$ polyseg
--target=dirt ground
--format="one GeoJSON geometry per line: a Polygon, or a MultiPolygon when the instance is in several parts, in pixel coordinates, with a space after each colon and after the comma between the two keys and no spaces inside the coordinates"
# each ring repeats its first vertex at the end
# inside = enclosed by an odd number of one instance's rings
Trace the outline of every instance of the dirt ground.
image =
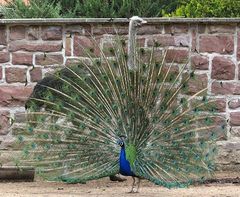
{"type": "Polygon", "coordinates": [[[139,193],[131,194],[127,193],[131,190],[132,179],[130,178],[125,182],[120,183],[118,182],[112,182],[107,178],[105,178],[100,180],[88,182],[87,184],[70,184],[47,182],[38,181],[34,182],[4,183],[0,183],[0,196],[3,197],[68,197],[72,197],[79,196],[83,197],[87,196],[94,197],[115,197],[119,196],[123,197],[127,196],[131,197],[135,196],[162,197],[224,197],[240,197],[240,183],[235,184],[231,183],[219,184],[217,183],[207,184],[196,186],[191,186],[185,189],[171,189],[171,190],[161,187],[155,185],[145,180],[142,181],[139,193]]]}

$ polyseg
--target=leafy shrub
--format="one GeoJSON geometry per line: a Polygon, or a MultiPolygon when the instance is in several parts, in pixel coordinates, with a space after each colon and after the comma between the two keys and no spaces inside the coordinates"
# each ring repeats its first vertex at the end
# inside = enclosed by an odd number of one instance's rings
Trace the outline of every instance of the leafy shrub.
{"type": "Polygon", "coordinates": [[[240,15],[240,5],[239,1],[229,0],[185,0],[185,5],[184,3],[177,9],[173,15],[179,16],[190,17],[239,17],[240,15]]]}
{"type": "Polygon", "coordinates": [[[32,0],[28,3],[30,4],[26,4],[21,0],[11,0],[13,1],[8,1],[7,5],[4,5],[0,6],[0,11],[6,19],[7,18],[53,18],[60,17],[60,12],[61,8],[59,4],[58,4],[49,3],[49,1],[43,0],[32,0]]]}
{"type": "Polygon", "coordinates": [[[25,5],[21,0],[14,0],[6,6],[2,6],[1,10],[5,18],[37,18],[42,17],[46,18],[55,17],[97,17],[101,18],[108,17],[130,17],[134,15],[138,15],[144,17],[153,17],[162,16],[163,10],[166,12],[173,11],[173,8],[176,8],[178,0],[119,0],[30,0],[29,5],[25,5]]]}
{"type": "Polygon", "coordinates": [[[80,1],[78,0],[44,0],[47,2],[56,6],[59,5],[61,9],[60,12],[61,17],[73,18],[79,16],[79,10],[81,10],[80,5],[80,1]]]}
{"type": "MultiPolygon", "coordinates": [[[[63,17],[97,17],[101,18],[108,17],[130,17],[136,15],[148,17],[161,16],[161,9],[170,3],[166,0],[140,0],[142,1],[136,0],[59,0],[61,1],[55,0],[47,0],[55,4],[60,3],[62,9],[61,13],[63,17]]],[[[177,2],[177,0],[172,1],[177,2]]]]}
{"type": "Polygon", "coordinates": [[[26,5],[20,0],[9,0],[8,4],[0,7],[0,10],[5,18],[46,18],[65,17],[69,18],[80,17],[105,18],[114,17],[130,17],[134,15],[145,17],[177,16],[190,17],[240,17],[240,4],[238,0],[166,0],[30,0],[30,4],[26,5]]]}

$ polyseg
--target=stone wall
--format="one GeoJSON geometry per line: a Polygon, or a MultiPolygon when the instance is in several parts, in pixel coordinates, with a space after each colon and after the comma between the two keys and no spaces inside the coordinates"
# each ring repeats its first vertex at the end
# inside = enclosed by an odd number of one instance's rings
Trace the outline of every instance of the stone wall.
{"type": "MultiPolygon", "coordinates": [[[[91,48],[92,44],[90,40],[89,33],[96,37],[100,45],[107,47],[115,31],[112,25],[114,25],[120,35],[127,36],[128,30],[128,21],[125,19],[114,19],[113,23],[105,19],[60,19],[34,20],[0,20],[0,122],[1,126],[0,131],[0,141],[2,148],[7,148],[11,141],[11,132],[14,132],[15,127],[10,127],[13,120],[17,123],[21,123],[25,117],[18,112],[24,112],[24,102],[30,94],[36,82],[42,78],[48,72],[63,64],[67,65],[82,58],[86,58],[80,46],[91,48]]],[[[208,87],[208,94],[216,98],[218,109],[227,122],[227,132],[226,137],[219,142],[220,149],[218,159],[220,165],[222,169],[229,169],[233,170],[239,168],[240,164],[240,73],[239,64],[240,66],[240,20],[234,19],[170,19],[147,19],[148,23],[139,29],[138,35],[138,39],[141,46],[147,48],[152,46],[156,40],[160,44],[159,48],[166,47],[168,48],[167,60],[176,57],[175,62],[180,63],[188,57],[191,63],[197,70],[196,77],[208,87]]],[[[192,84],[192,89],[196,89],[199,84],[192,84]]]]}

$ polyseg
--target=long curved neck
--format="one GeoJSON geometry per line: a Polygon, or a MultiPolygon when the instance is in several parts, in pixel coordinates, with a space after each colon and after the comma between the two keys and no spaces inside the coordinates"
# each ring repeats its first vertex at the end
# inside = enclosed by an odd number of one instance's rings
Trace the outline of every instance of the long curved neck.
{"type": "Polygon", "coordinates": [[[136,27],[134,26],[134,22],[135,21],[131,20],[129,26],[128,44],[128,58],[127,62],[128,68],[132,70],[135,69],[136,69],[137,65],[136,67],[135,54],[136,36],[136,27]]]}

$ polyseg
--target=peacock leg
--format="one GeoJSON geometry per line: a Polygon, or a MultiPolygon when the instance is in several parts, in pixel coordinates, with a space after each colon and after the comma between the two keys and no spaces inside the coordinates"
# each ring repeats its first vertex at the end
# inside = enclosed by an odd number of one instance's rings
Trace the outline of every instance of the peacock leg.
{"type": "Polygon", "coordinates": [[[137,188],[136,192],[137,194],[140,186],[141,179],[139,178],[138,178],[137,188]]]}
{"type": "Polygon", "coordinates": [[[128,193],[134,193],[134,190],[135,180],[136,182],[135,177],[131,177],[133,178],[133,182],[131,191],[128,193]]]}

